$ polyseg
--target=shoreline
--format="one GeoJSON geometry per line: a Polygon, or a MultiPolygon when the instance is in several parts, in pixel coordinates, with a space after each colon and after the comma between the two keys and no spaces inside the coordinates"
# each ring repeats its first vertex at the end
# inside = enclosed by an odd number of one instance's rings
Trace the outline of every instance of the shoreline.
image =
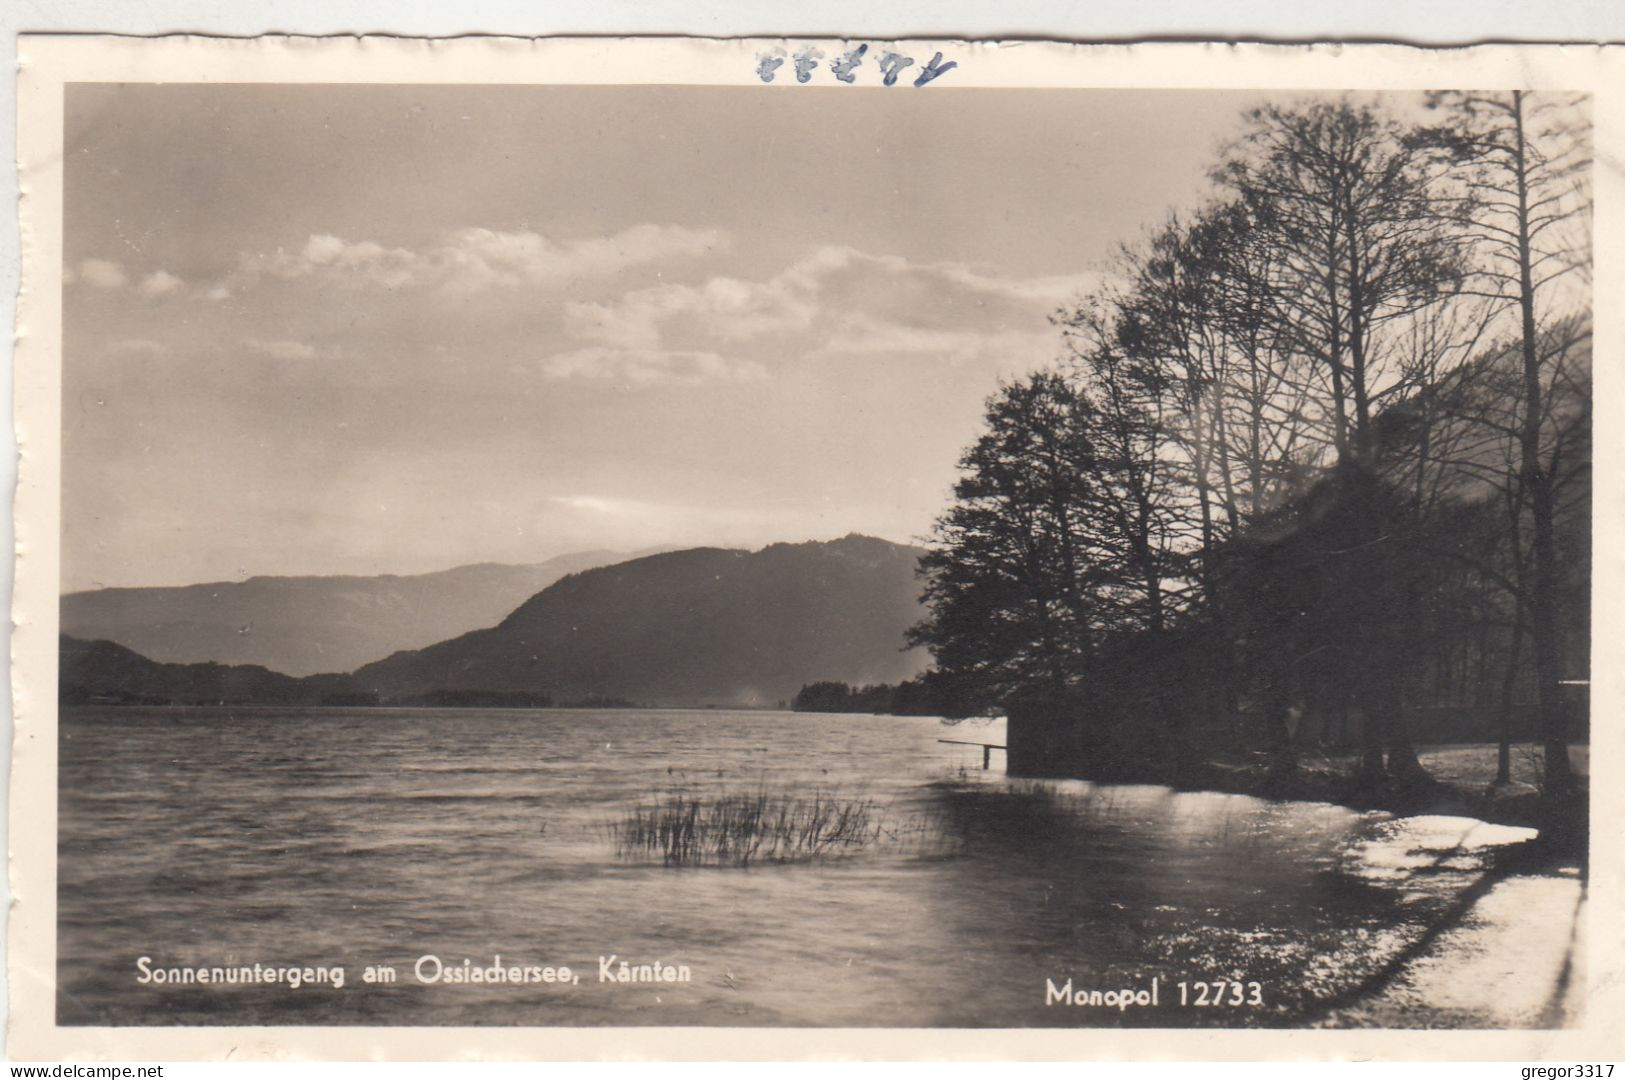
{"type": "Polygon", "coordinates": [[[1570,745],[1570,761],[1576,763],[1577,788],[1566,800],[1549,800],[1539,788],[1528,761],[1515,762],[1511,784],[1495,784],[1495,744],[1469,743],[1419,747],[1417,753],[1427,777],[1409,780],[1386,776],[1376,784],[1361,781],[1354,770],[1358,754],[1318,755],[1282,774],[1261,761],[1241,762],[1206,759],[1195,762],[1178,777],[1157,779],[1179,791],[1212,791],[1278,801],[1322,802],[1363,811],[1384,811],[1399,817],[1434,815],[1470,817],[1492,824],[1534,828],[1541,834],[1533,841],[1541,850],[1566,862],[1576,857],[1585,865],[1588,845],[1589,744],[1570,745]]]}

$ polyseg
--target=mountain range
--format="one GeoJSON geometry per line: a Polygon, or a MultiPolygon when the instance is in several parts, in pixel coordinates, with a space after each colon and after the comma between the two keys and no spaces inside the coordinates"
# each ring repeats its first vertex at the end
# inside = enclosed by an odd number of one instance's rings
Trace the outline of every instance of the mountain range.
{"type": "Polygon", "coordinates": [[[61,601],[61,633],[80,639],[113,641],[161,663],[255,665],[293,676],[349,671],[402,650],[419,648],[497,622],[530,597],[566,575],[628,558],[612,551],[590,551],[562,555],[540,563],[514,565],[483,563],[420,575],[256,577],[243,581],[168,587],[111,588],[66,594],[61,601]]]}
{"type": "Polygon", "coordinates": [[[309,705],[357,702],[348,675],[319,675],[300,678],[278,673],[257,665],[225,665],[214,663],[171,664],[154,661],[109,640],[86,641],[62,634],[59,651],[59,700],[64,706],[96,703],[171,705],[252,704],[269,705],[309,705]]]}
{"type": "Polygon", "coordinates": [[[362,688],[387,696],[456,689],[543,691],[572,698],[608,695],[653,704],[773,705],[791,699],[804,684],[823,678],[857,684],[902,681],[925,670],[924,652],[904,649],[904,631],[921,617],[914,569],[922,550],[867,537],[850,536],[833,542],[773,545],[756,552],[711,548],[688,549],[625,562],[566,578],[528,600],[498,625],[362,667],[354,676],[362,688]]]}
{"type": "MultiPolygon", "coordinates": [[[[217,648],[211,663],[162,663],[131,642],[103,633],[75,633],[64,620],[62,692],[64,702],[139,701],[189,703],[565,703],[614,699],[661,706],[775,706],[792,698],[802,686],[825,679],[857,684],[905,681],[928,667],[924,651],[906,648],[904,632],[922,616],[915,570],[921,549],[856,535],[834,541],[772,545],[756,552],[708,547],[660,553],[567,574],[514,605],[491,625],[360,665],[352,674],[293,678],[266,665],[241,664],[217,648]]],[[[328,643],[339,635],[327,627],[309,628],[328,643]]],[[[289,636],[296,628],[286,621],[277,624],[289,636]]],[[[318,656],[340,655],[331,643],[318,656]]]]}

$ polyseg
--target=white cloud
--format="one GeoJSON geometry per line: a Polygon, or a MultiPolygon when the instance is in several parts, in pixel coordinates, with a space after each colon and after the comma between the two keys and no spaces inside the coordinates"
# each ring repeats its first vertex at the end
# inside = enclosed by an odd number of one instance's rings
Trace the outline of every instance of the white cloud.
{"type": "Polygon", "coordinates": [[[112,290],[130,287],[134,293],[145,299],[154,300],[177,293],[186,285],[183,279],[163,269],[157,269],[140,276],[138,280],[132,280],[131,274],[119,263],[111,260],[91,258],[80,261],[76,270],[73,266],[65,268],[63,280],[66,285],[80,281],[98,288],[112,290]]]}
{"type": "Polygon", "coordinates": [[[638,386],[665,383],[739,382],[766,378],[766,369],[755,361],[727,358],[710,351],[642,349],[591,346],[586,348],[544,357],[538,364],[542,375],[554,379],[582,379],[608,381],[638,386]]]}
{"type": "Polygon", "coordinates": [[[982,274],[960,264],[937,264],[930,268],[942,274],[947,280],[955,282],[975,291],[1024,302],[1036,302],[1058,307],[1082,293],[1089,291],[1103,279],[1099,273],[1086,273],[1074,275],[1056,275],[1034,278],[1005,279],[982,274]]]}
{"type": "Polygon", "coordinates": [[[290,340],[264,340],[255,338],[243,339],[243,346],[253,351],[278,360],[296,361],[311,360],[323,355],[322,351],[307,343],[290,340]]]}
{"type": "Polygon", "coordinates": [[[149,299],[156,299],[177,291],[184,283],[180,278],[160,269],[146,275],[135,290],[142,296],[149,299]]]}
{"type": "Polygon", "coordinates": [[[700,332],[730,341],[806,329],[817,310],[812,290],[785,274],[763,283],[725,277],[715,277],[701,285],[663,285],[630,292],[613,303],[567,302],[564,307],[565,327],[573,336],[615,346],[646,349],[659,347],[668,325],[683,320],[696,321],[700,332]]]}
{"type": "Polygon", "coordinates": [[[722,231],[642,224],[613,235],[560,241],[532,231],[500,231],[483,228],[458,229],[420,250],[384,246],[369,240],[349,240],[329,234],[312,235],[296,252],[279,249],[270,255],[245,258],[241,278],[267,274],[283,280],[314,278],[337,284],[388,289],[435,288],[454,293],[562,285],[576,278],[607,275],[626,268],[672,258],[700,257],[725,250],[729,240],[722,231]]]}
{"type": "Polygon", "coordinates": [[[807,355],[814,358],[843,355],[889,355],[912,354],[933,356],[955,366],[971,363],[986,363],[997,367],[1003,373],[1017,375],[1051,363],[1059,353],[1059,338],[1053,330],[1001,330],[986,332],[971,330],[939,330],[882,322],[865,317],[855,320],[807,355]]]}
{"type": "Polygon", "coordinates": [[[549,501],[573,510],[614,517],[624,517],[647,516],[656,512],[658,508],[649,503],[621,498],[589,495],[550,496],[549,501]]]}
{"type": "Polygon", "coordinates": [[[80,264],[78,270],[78,278],[98,288],[115,289],[124,286],[128,279],[122,267],[116,262],[100,259],[85,259],[80,264]]]}
{"type": "Polygon", "coordinates": [[[724,349],[739,342],[767,338],[784,339],[784,346],[774,351],[810,356],[847,352],[936,352],[955,362],[1005,349],[1025,358],[1034,355],[1041,341],[1046,354],[1053,353],[1054,332],[1048,327],[1047,315],[1093,282],[1090,274],[1027,279],[996,277],[959,263],[913,263],[899,256],[877,256],[846,247],[829,246],[817,249],[761,282],[718,275],[700,284],[666,284],[632,291],[609,303],[571,302],[564,304],[564,328],[578,339],[621,350],[724,349]]]}
{"type": "Polygon", "coordinates": [[[321,274],[331,279],[356,285],[367,284],[389,289],[396,289],[413,283],[419,271],[419,260],[415,253],[403,248],[387,248],[370,241],[349,242],[332,235],[311,235],[302,248],[293,254],[280,249],[263,261],[263,268],[274,277],[289,280],[321,274]]]}
{"type": "Polygon", "coordinates": [[[766,508],[687,505],[600,494],[549,495],[548,502],[584,519],[607,519],[617,524],[635,523],[658,528],[660,532],[649,536],[663,535],[667,538],[710,536],[709,542],[715,542],[719,529],[725,533],[743,528],[756,530],[765,524],[776,530],[783,526],[783,510],[778,508],[766,508]]]}

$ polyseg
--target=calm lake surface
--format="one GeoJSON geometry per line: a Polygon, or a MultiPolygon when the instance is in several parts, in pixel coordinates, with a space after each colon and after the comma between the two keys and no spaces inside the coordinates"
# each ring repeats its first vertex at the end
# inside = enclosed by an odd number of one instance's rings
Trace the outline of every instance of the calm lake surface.
{"type": "Polygon", "coordinates": [[[1461,818],[1399,819],[1323,805],[1144,787],[1006,781],[1000,752],[984,774],[979,748],[938,744],[938,737],[1003,743],[1003,723],[767,712],[89,708],[63,710],[59,855],[59,1022],[66,1024],[756,1025],[797,1026],[1281,1025],[1313,1021],[1317,1007],[1374,973],[1475,879],[1486,847],[1530,835],[1461,818]],[[872,800],[878,839],[836,858],[746,865],[669,866],[656,854],[619,851],[615,825],[677,792],[872,800]],[[152,967],[342,966],[345,985],[142,985],[139,957],[152,967]],[[570,966],[579,983],[428,984],[413,975],[421,957],[488,968],[500,954],[502,966],[570,966]],[[1158,989],[1157,1007],[1046,1007],[1046,979],[1081,990],[1158,989]],[[1256,1005],[1180,1006],[1177,983],[1223,978],[1259,982],[1256,1005]],[[600,956],[688,967],[688,983],[601,983],[600,956]],[[392,966],[393,985],[364,984],[365,969],[392,966]]]}

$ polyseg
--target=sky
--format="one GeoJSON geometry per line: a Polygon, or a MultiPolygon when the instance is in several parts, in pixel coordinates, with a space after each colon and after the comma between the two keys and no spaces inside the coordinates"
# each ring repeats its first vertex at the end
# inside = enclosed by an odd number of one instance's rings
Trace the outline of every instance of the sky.
{"type": "Polygon", "coordinates": [[[1207,195],[1206,171],[1253,97],[1238,93],[969,90],[857,88],[74,85],[68,89],[65,182],[63,589],[235,580],[258,574],[414,573],[480,561],[533,562],[567,551],[709,544],[749,547],[858,533],[918,541],[947,504],[959,454],[977,435],[985,401],[999,383],[1052,361],[1060,345],[1049,315],[1098,282],[1118,246],[1207,195]]]}

